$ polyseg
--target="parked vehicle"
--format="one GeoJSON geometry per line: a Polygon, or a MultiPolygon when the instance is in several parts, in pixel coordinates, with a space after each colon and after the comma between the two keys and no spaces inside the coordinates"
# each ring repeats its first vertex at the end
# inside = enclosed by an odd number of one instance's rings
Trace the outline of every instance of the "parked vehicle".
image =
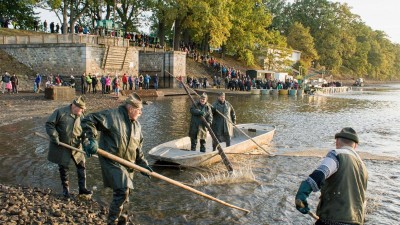
{"type": "Polygon", "coordinates": [[[357,86],[362,87],[364,86],[364,82],[363,78],[360,78],[356,79],[354,84],[353,85],[353,86],[357,86]]]}

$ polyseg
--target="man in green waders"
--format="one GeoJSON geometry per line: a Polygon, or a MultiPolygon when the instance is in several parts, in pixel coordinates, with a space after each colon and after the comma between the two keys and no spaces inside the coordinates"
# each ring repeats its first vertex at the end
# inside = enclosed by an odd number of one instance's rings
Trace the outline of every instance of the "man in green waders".
{"type": "MultiPolygon", "coordinates": [[[[101,111],[96,113],[89,114],[82,122],[83,132],[89,140],[84,145],[85,152],[89,156],[97,152],[98,147],[112,154],[150,170],[152,172],[153,170],[149,167],[142,151],[143,138],[140,125],[138,119],[142,113],[142,102],[140,98],[136,93],[128,97],[122,105],[115,109],[101,111]],[[99,130],[101,133],[99,136],[99,130]]],[[[123,208],[123,204],[128,201],[129,193],[130,189],[134,189],[132,181],[134,176],[133,169],[124,166],[112,160],[99,155],[99,159],[103,177],[104,186],[113,189],[113,199],[110,205],[107,224],[115,224],[118,218],[118,224],[127,224],[127,215],[121,215],[123,208]]],[[[147,177],[148,175],[143,173],[147,177]]]]}
{"type": "Polygon", "coordinates": [[[301,213],[306,214],[310,211],[307,201],[309,194],[313,191],[321,191],[320,201],[317,210],[317,215],[319,218],[314,225],[332,225],[363,224],[364,220],[366,205],[366,198],[365,194],[367,187],[368,174],[365,165],[355,150],[359,144],[359,139],[354,129],[347,127],[335,135],[336,143],[336,149],[330,151],[323,160],[318,168],[311,173],[307,179],[302,182],[296,195],[296,207],[301,213]]]}
{"type": "Polygon", "coordinates": [[[72,159],[77,169],[79,190],[79,194],[86,194],[84,195],[92,194],[92,192],[86,189],[86,178],[85,159],[84,154],[76,151],[72,151],[59,145],[60,142],[79,148],[81,144],[81,136],[82,132],[81,123],[81,119],[83,116],[83,111],[85,108],[85,102],[83,97],[78,97],[69,105],[55,110],[45,123],[46,131],[50,138],[48,160],[54,163],[58,164],[61,181],[63,189],[63,197],[70,198],[68,173],[69,169],[69,165],[72,159]]]}
{"type": "Polygon", "coordinates": [[[200,152],[205,152],[206,150],[205,144],[206,144],[207,131],[206,126],[201,118],[203,116],[209,125],[211,125],[213,119],[212,114],[212,110],[211,106],[207,101],[208,97],[206,93],[203,93],[200,97],[199,101],[192,105],[190,109],[191,117],[191,121],[190,126],[189,135],[191,142],[191,150],[196,152],[196,148],[197,144],[199,138],[200,140],[200,152]]]}
{"type": "MultiPolygon", "coordinates": [[[[216,136],[219,142],[226,142],[226,147],[230,146],[231,137],[233,136],[233,126],[236,122],[236,116],[235,111],[233,107],[229,102],[225,100],[225,93],[221,92],[218,97],[217,101],[213,103],[212,108],[213,114],[212,129],[216,136]]],[[[213,139],[213,151],[217,150],[216,149],[217,144],[213,139]]]]}

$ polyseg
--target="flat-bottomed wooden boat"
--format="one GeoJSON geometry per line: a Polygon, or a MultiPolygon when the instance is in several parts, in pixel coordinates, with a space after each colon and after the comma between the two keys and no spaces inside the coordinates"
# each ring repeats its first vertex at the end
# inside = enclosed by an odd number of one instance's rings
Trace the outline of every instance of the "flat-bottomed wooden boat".
{"type": "MultiPolygon", "coordinates": [[[[170,141],[159,145],[153,148],[149,152],[149,156],[155,160],[158,161],[176,164],[191,167],[208,165],[222,160],[217,151],[212,151],[212,138],[208,133],[206,141],[206,152],[204,153],[199,151],[199,144],[198,142],[196,151],[191,151],[190,148],[191,145],[189,137],[186,137],[170,141]]],[[[271,142],[275,132],[275,126],[267,125],[263,124],[249,123],[247,124],[239,124],[235,126],[245,133],[261,146],[269,144],[271,142]]],[[[226,154],[235,153],[246,153],[258,147],[254,142],[241,132],[234,128],[234,134],[231,140],[231,146],[226,147],[224,142],[221,143],[222,148],[226,154]]]]}

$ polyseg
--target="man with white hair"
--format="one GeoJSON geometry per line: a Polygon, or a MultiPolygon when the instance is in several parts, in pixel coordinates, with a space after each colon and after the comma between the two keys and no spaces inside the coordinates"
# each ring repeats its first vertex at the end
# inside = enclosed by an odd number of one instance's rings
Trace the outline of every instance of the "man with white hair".
{"type": "MultiPolygon", "coordinates": [[[[84,150],[89,157],[97,152],[98,147],[112,154],[143,167],[151,171],[153,171],[149,166],[142,151],[143,137],[138,119],[141,115],[143,106],[141,98],[135,93],[128,97],[122,105],[115,109],[106,110],[90,114],[82,121],[83,132],[88,139],[88,143],[84,145],[84,150]]],[[[134,171],[112,160],[99,155],[99,159],[102,171],[104,187],[113,188],[113,199],[110,205],[108,219],[108,224],[114,224],[118,218],[118,224],[126,224],[127,219],[127,215],[121,215],[124,203],[128,202],[129,193],[133,186],[134,171]]],[[[143,176],[149,176],[146,174],[142,173],[143,176]]]]}

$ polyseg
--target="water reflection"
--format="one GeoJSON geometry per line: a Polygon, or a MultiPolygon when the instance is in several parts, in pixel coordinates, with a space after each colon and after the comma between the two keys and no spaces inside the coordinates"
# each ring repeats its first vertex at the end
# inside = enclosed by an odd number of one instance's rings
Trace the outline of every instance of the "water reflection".
{"type": "MultiPolygon", "coordinates": [[[[330,96],[283,96],[227,95],[226,99],[233,105],[236,111],[238,123],[264,123],[276,125],[277,129],[272,145],[273,150],[280,152],[333,148],[334,144],[334,134],[345,126],[353,126],[360,136],[360,150],[380,155],[400,156],[397,145],[400,141],[400,118],[398,114],[400,107],[400,86],[395,86],[385,87],[386,91],[368,89],[330,96]]],[[[135,216],[135,222],[142,224],[311,224],[311,218],[299,214],[293,206],[293,197],[299,182],[320,159],[317,158],[279,157],[272,158],[243,156],[236,159],[240,163],[253,166],[253,171],[259,183],[243,183],[227,185],[213,185],[196,188],[201,191],[252,211],[248,216],[236,210],[232,210],[156,179],[149,180],[138,174],[134,181],[136,188],[131,196],[128,211],[135,216]]],[[[48,142],[34,136],[33,132],[45,132],[44,125],[46,118],[39,118],[0,127],[0,140],[2,144],[0,162],[0,183],[19,184],[50,188],[61,193],[57,166],[47,161],[48,142]]],[[[144,135],[144,152],[159,144],[187,135],[190,117],[189,110],[191,102],[184,96],[147,99],[154,103],[144,107],[140,120],[144,135]]],[[[369,198],[374,201],[387,201],[380,209],[367,217],[367,224],[393,224],[397,221],[386,216],[399,210],[400,200],[398,187],[400,183],[398,178],[392,178],[400,172],[395,163],[375,162],[367,162],[367,167],[371,173],[371,185],[369,185],[369,198]],[[383,191],[388,195],[382,196],[383,191]]],[[[112,191],[103,188],[99,163],[97,159],[91,157],[87,160],[88,172],[88,185],[97,188],[94,195],[96,199],[106,204],[111,200],[112,191]]],[[[168,177],[190,184],[201,170],[193,169],[167,169],[159,166],[156,171],[168,177]]],[[[77,176],[71,169],[71,180],[73,191],[77,192],[77,176]]],[[[314,208],[319,197],[314,195],[310,200],[314,208]]],[[[217,164],[209,168],[216,171],[222,166],[217,164]]],[[[218,96],[210,94],[209,101],[213,102],[218,96]]]]}

